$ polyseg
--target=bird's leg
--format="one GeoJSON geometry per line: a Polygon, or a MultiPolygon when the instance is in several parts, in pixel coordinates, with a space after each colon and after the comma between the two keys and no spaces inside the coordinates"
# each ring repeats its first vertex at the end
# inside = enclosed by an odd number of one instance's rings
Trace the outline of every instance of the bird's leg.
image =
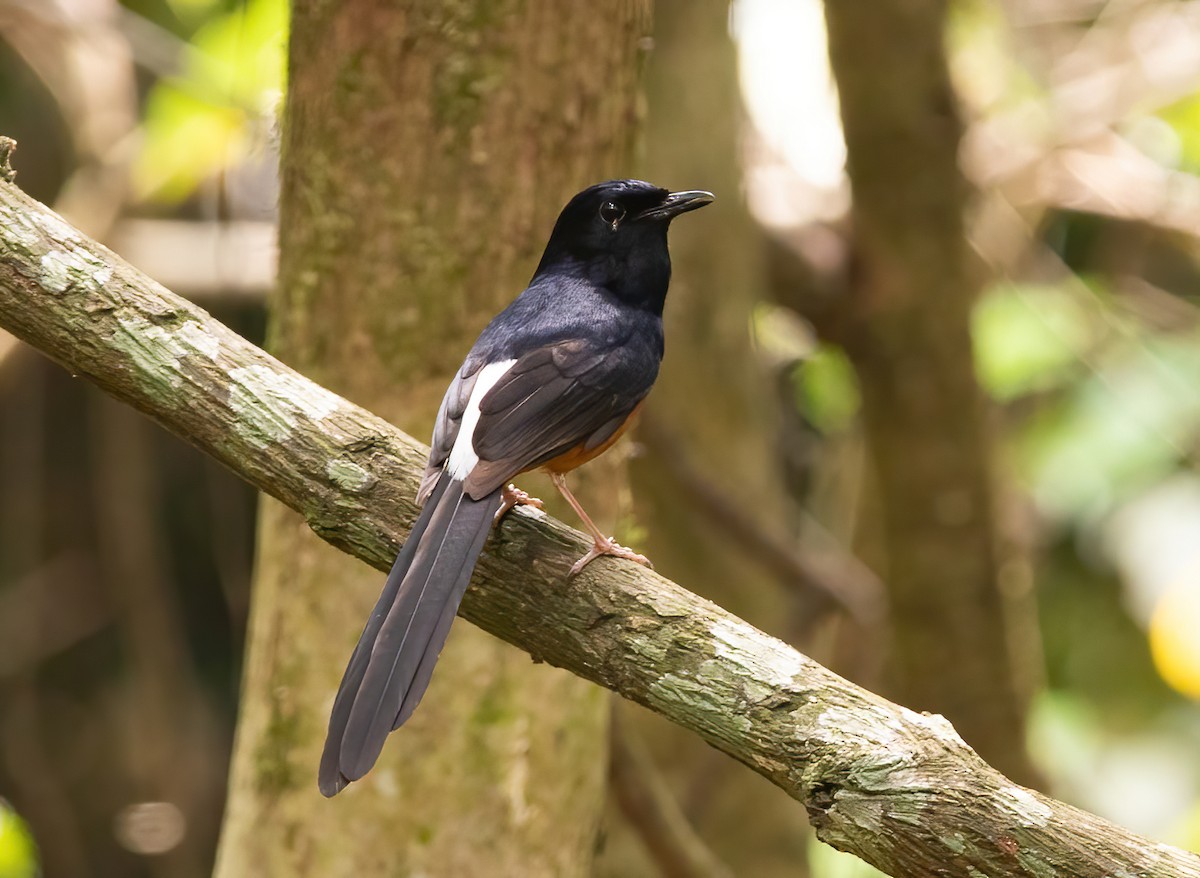
{"type": "Polygon", "coordinates": [[[632,561],[653,569],[653,565],[646,557],[620,545],[600,531],[567,486],[564,473],[549,472],[551,481],[575,511],[593,538],[594,544],[591,550],[576,562],[568,573],[568,577],[574,577],[589,563],[597,557],[608,555],[632,561]]]}
{"type": "Polygon", "coordinates": [[[499,521],[509,510],[518,505],[529,505],[539,509],[543,507],[543,502],[539,499],[518,488],[512,483],[502,489],[502,503],[494,518],[494,523],[499,521]]]}

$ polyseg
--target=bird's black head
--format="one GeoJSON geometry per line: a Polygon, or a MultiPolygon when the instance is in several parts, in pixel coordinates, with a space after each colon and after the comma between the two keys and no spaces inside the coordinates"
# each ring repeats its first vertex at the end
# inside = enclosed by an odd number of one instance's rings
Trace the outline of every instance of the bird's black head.
{"type": "Polygon", "coordinates": [[[549,272],[566,272],[582,276],[629,304],[649,309],[661,314],[671,271],[667,240],[667,228],[674,217],[712,202],[712,193],[697,190],[674,192],[638,180],[615,180],[594,185],[574,196],[560,214],[535,275],[535,279],[549,272]]]}

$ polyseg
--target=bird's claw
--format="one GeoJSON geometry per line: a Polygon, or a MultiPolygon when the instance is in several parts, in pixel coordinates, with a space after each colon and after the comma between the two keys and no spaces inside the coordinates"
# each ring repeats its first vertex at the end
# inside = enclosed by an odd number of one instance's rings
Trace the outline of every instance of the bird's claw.
{"type": "Polygon", "coordinates": [[[498,523],[503,516],[512,508],[519,505],[528,505],[539,509],[543,508],[543,501],[518,488],[512,484],[508,484],[502,491],[502,502],[500,508],[494,516],[493,522],[498,523]]]}
{"type": "Polygon", "coordinates": [[[580,572],[593,560],[602,556],[612,556],[635,562],[650,569],[654,569],[651,561],[644,556],[620,545],[610,538],[596,540],[591,550],[577,561],[569,571],[568,578],[572,578],[580,572]]]}

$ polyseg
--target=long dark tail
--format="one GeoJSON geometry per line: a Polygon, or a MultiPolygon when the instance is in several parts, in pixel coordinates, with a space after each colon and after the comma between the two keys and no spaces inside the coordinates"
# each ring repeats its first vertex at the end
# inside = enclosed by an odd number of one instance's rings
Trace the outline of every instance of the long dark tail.
{"type": "Polygon", "coordinates": [[[383,590],[350,659],[334,703],[319,771],[319,791],[330,797],[367,773],[377,760],[387,735],[411,716],[429,684],[432,672],[499,505],[497,492],[476,502],[463,492],[463,483],[443,474],[395,562],[383,590]]]}

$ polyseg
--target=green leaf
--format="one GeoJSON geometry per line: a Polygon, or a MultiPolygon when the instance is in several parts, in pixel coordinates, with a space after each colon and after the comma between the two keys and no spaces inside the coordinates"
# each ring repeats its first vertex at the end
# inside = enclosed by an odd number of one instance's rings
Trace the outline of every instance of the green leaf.
{"type": "Polygon", "coordinates": [[[1157,115],[1171,127],[1179,139],[1181,169],[1193,173],[1200,172],[1200,94],[1195,94],[1159,111],[1157,115]]]}
{"type": "Polygon", "coordinates": [[[284,86],[287,15],[286,0],[248,0],[242,8],[213,18],[196,31],[181,76],[156,83],[147,98],[143,147],[134,172],[135,189],[141,197],[173,202],[186,197],[204,180],[245,160],[261,137],[254,136],[278,104],[284,86]]]}
{"type": "Polygon", "coordinates": [[[1159,337],[1130,332],[1095,360],[1095,371],[1072,392],[1065,403],[1034,421],[1019,441],[1018,464],[1031,484],[1040,508],[1058,518],[1088,517],[1176,468],[1200,433],[1200,334],[1159,337]]]}
{"type": "Polygon", "coordinates": [[[1031,393],[1061,386],[1076,373],[1079,357],[1091,344],[1096,333],[1089,315],[1079,297],[1057,287],[1002,284],[994,287],[979,301],[974,313],[972,326],[978,374],[985,389],[996,398],[1005,401],[1031,393]]]}
{"type": "Polygon", "coordinates": [[[818,429],[827,434],[844,431],[853,423],[860,406],[860,395],[856,376],[850,363],[843,351],[835,346],[822,343],[812,355],[799,366],[798,379],[799,403],[803,412],[818,429]]]}
{"type": "Polygon", "coordinates": [[[36,848],[31,835],[24,821],[0,799],[0,878],[34,878],[38,873],[36,848]]]}
{"type": "Polygon", "coordinates": [[[234,108],[205,102],[170,84],[161,84],[153,90],[148,100],[145,127],[145,141],[134,172],[135,188],[139,195],[170,203],[179,201],[190,195],[202,181],[244,155],[246,118],[242,112],[234,108]]]}

